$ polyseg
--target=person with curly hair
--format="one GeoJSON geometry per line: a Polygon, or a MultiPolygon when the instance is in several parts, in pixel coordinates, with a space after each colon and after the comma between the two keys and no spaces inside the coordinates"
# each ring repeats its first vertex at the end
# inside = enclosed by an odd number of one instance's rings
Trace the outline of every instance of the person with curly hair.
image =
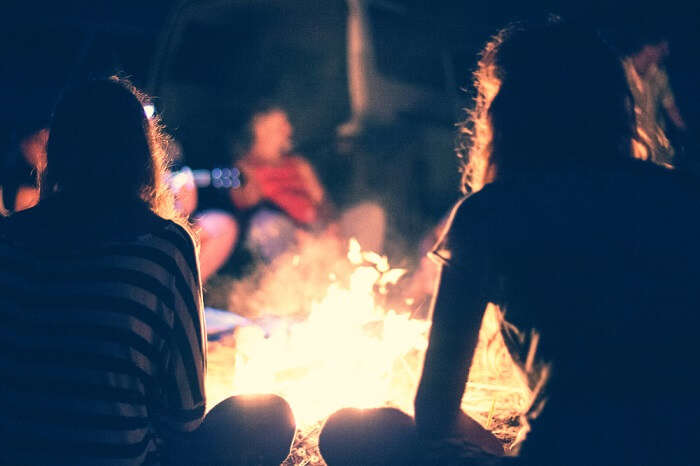
{"type": "Polygon", "coordinates": [[[166,180],[167,164],[159,122],[145,117],[142,94],[122,79],[91,80],[64,93],[55,110],[48,139],[46,165],[40,177],[40,201],[36,206],[0,220],[0,374],[0,431],[4,441],[0,454],[1,464],[139,465],[144,464],[278,464],[287,456],[295,428],[291,409],[277,396],[229,397],[205,415],[206,336],[196,243],[186,222],[178,216],[166,180]]]}

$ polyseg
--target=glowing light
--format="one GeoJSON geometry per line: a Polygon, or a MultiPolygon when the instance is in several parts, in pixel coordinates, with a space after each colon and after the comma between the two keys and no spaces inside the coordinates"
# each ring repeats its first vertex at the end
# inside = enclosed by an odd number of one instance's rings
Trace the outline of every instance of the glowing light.
{"type": "MultiPolygon", "coordinates": [[[[296,455],[304,457],[305,464],[319,464],[313,439],[323,419],[340,408],[394,406],[412,415],[414,398],[428,341],[430,321],[412,318],[409,309],[385,307],[387,287],[398,280],[406,271],[390,268],[386,257],[363,251],[353,239],[346,255],[330,260],[334,249],[323,241],[286,257],[271,268],[269,279],[257,277],[260,294],[247,296],[268,312],[275,308],[280,317],[267,338],[263,329],[253,326],[238,329],[232,347],[220,344],[210,345],[208,387],[210,406],[232,394],[255,393],[276,393],[285,398],[292,406],[302,437],[297,439],[296,455]],[[294,287],[301,297],[314,296],[304,316],[277,308],[273,290],[287,294],[294,287]],[[320,271],[307,269],[319,255],[321,248],[325,262],[317,261],[320,271]],[[262,295],[269,301],[258,300],[262,295]]],[[[510,445],[528,425],[518,417],[530,406],[532,394],[524,377],[513,363],[500,334],[500,312],[490,305],[485,314],[462,406],[465,411],[510,445]]]]}
{"type": "Polygon", "coordinates": [[[145,114],[148,119],[151,119],[155,113],[155,106],[152,104],[146,104],[143,106],[144,112],[145,114]]]}

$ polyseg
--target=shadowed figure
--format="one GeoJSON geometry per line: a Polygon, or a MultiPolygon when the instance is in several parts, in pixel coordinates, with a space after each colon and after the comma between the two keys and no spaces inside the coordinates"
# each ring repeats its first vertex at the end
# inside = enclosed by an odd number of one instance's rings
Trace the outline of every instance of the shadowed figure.
{"type": "Polygon", "coordinates": [[[693,345],[700,295],[695,284],[700,253],[700,226],[694,216],[700,201],[697,186],[684,176],[631,158],[631,138],[634,133],[630,92],[619,60],[591,31],[557,22],[546,25],[505,29],[487,45],[475,75],[478,94],[471,120],[467,122],[469,147],[464,170],[465,191],[472,193],[454,208],[448,228],[432,254],[443,266],[433,309],[433,323],[424,368],[416,399],[416,423],[422,436],[436,439],[453,431],[486,303],[493,302],[502,310],[501,332],[514,360],[530,381],[536,397],[527,413],[533,427],[521,449],[522,460],[530,464],[684,464],[692,457],[689,446],[698,425],[698,407],[689,400],[699,385],[688,369],[696,366],[693,345]],[[549,368],[546,383],[538,386],[544,366],[549,368]]]}
{"type": "Polygon", "coordinates": [[[205,416],[206,330],[204,326],[197,248],[187,224],[177,215],[164,173],[167,162],[157,121],[146,119],[141,94],[126,81],[113,78],[89,81],[66,92],[55,109],[48,140],[46,165],[41,177],[39,205],[0,219],[0,366],[0,435],[4,438],[0,454],[1,464],[130,465],[171,463],[192,464],[279,464],[287,456],[295,428],[289,405],[277,396],[230,397],[205,416]]]}
{"type": "Polygon", "coordinates": [[[643,145],[639,147],[635,154],[639,159],[648,159],[660,165],[678,166],[677,148],[672,146],[668,129],[672,129],[676,132],[686,131],[686,125],[676,104],[668,75],[663,65],[664,60],[670,53],[670,42],[663,35],[649,31],[646,37],[630,47],[629,55],[622,61],[633,97],[638,129],[638,136],[643,145]],[[671,124],[672,128],[667,128],[666,120],[671,124]]]}
{"type": "MultiPolygon", "coordinates": [[[[533,465],[691,464],[696,456],[692,446],[699,429],[695,348],[700,292],[696,282],[700,253],[700,225],[695,217],[700,200],[697,187],[682,175],[632,158],[633,115],[631,97],[620,61],[595,34],[577,26],[555,21],[542,25],[515,25],[500,32],[485,46],[475,77],[477,97],[465,129],[464,198],[455,206],[446,229],[431,255],[441,266],[439,285],[432,306],[432,326],[424,366],[415,401],[416,444],[400,439],[415,456],[408,464],[499,464],[503,462],[533,465]],[[536,395],[526,415],[532,426],[518,458],[497,458],[491,442],[460,409],[484,311],[489,302],[501,308],[501,332],[512,357],[536,395]]],[[[330,434],[348,429],[347,441],[376,448],[378,458],[397,450],[392,441],[370,442],[376,412],[359,421],[346,413],[330,418],[326,428],[330,434]]],[[[321,441],[323,457],[337,458],[337,451],[352,450],[346,445],[321,441]]],[[[386,426],[385,436],[404,431],[386,426]]],[[[404,426],[403,420],[386,422],[404,426]]]]}

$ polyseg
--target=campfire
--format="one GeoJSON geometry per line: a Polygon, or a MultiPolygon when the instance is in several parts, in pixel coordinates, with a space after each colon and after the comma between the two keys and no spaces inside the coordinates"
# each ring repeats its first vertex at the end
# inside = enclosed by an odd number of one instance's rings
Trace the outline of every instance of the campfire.
{"type": "MultiPolygon", "coordinates": [[[[317,450],[318,433],[325,418],[336,410],[345,407],[363,408],[393,406],[413,415],[413,400],[420,375],[431,321],[413,316],[410,297],[400,301],[387,299],[387,290],[405,274],[407,270],[391,268],[386,257],[362,250],[356,241],[351,240],[346,253],[333,246],[332,240],[326,239],[309,245],[296,253],[280,258],[268,270],[236,287],[231,297],[233,309],[240,310],[243,297],[257,309],[245,311],[258,324],[237,329],[233,337],[209,344],[208,394],[210,407],[231,394],[260,393],[275,393],[285,398],[292,406],[299,431],[287,464],[324,464],[317,450]]],[[[531,403],[532,393],[525,378],[513,363],[499,332],[499,313],[496,307],[489,305],[482,324],[479,342],[462,404],[464,410],[503,441],[508,451],[515,452],[528,427],[522,415],[531,403]]]]}

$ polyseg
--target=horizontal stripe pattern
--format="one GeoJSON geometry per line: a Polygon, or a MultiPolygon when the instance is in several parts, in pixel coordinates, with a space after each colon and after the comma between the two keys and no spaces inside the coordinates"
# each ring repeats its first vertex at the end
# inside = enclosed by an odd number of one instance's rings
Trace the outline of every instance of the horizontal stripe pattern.
{"type": "Polygon", "coordinates": [[[159,464],[158,447],[162,444],[163,430],[192,431],[201,423],[205,409],[204,385],[206,342],[197,262],[194,245],[188,233],[175,223],[163,221],[146,233],[129,240],[94,242],[84,248],[35,248],[0,229],[0,413],[0,433],[7,442],[0,455],[2,464],[31,464],[35,463],[116,465],[159,464]]]}

